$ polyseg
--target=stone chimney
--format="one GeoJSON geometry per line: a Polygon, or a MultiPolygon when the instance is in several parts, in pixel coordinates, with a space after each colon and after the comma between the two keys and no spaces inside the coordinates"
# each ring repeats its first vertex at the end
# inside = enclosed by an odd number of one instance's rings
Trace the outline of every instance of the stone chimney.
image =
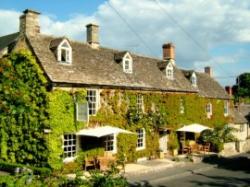
{"type": "Polygon", "coordinates": [[[211,77],[212,77],[212,70],[210,66],[208,66],[204,68],[204,72],[207,74],[211,77]]]}
{"type": "Polygon", "coordinates": [[[167,44],[163,44],[162,49],[163,47],[163,60],[168,60],[170,59],[175,60],[175,46],[171,43],[165,43],[167,44]]]}
{"type": "Polygon", "coordinates": [[[87,43],[92,47],[90,48],[97,49],[99,48],[99,26],[95,24],[91,24],[93,23],[86,25],[87,31],[87,43]]]}
{"type": "Polygon", "coordinates": [[[26,9],[27,10],[23,11],[23,15],[20,16],[20,26],[19,28],[20,34],[30,35],[33,36],[39,33],[40,33],[39,17],[40,13],[32,10],[26,9]]]}
{"type": "Polygon", "coordinates": [[[225,86],[225,91],[229,94],[227,95],[232,96],[232,87],[230,86],[225,86]]]}

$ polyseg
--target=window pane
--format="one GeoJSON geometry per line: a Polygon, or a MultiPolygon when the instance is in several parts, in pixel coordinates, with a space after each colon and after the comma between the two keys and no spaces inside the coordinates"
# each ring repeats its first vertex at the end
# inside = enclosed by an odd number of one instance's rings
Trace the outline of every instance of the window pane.
{"type": "Polygon", "coordinates": [[[88,121],[88,103],[77,103],[77,121],[86,121],[84,122],[88,121]]]}
{"type": "Polygon", "coordinates": [[[89,114],[92,115],[96,114],[97,106],[97,97],[96,97],[97,95],[96,90],[88,90],[87,93],[88,106],[89,110],[89,114]]]}
{"type": "Polygon", "coordinates": [[[105,150],[108,151],[113,151],[114,149],[114,136],[112,135],[108,136],[106,136],[105,141],[105,150]]]}
{"type": "Polygon", "coordinates": [[[137,132],[137,148],[141,148],[144,147],[144,137],[145,139],[144,134],[144,130],[143,129],[139,129],[135,132],[137,132]]]}
{"type": "Polygon", "coordinates": [[[61,49],[61,60],[62,62],[66,62],[66,50],[65,49],[61,49]]]}
{"type": "Polygon", "coordinates": [[[76,136],[73,134],[65,134],[64,137],[64,149],[63,147],[64,153],[64,158],[69,157],[71,157],[75,155],[76,151],[76,136]]]}

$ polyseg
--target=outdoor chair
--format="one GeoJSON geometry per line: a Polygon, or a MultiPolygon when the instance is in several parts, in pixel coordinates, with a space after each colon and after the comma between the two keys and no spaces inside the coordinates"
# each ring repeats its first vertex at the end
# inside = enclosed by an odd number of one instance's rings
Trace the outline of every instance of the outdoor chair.
{"type": "Polygon", "coordinates": [[[199,148],[197,144],[193,144],[189,146],[191,147],[191,153],[196,152],[200,151],[199,150],[199,148]]]}
{"type": "Polygon", "coordinates": [[[206,143],[203,147],[203,151],[205,152],[209,152],[210,150],[210,143],[206,143]]]}
{"type": "Polygon", "coordinates": [[[85,157],[84,162],[84,168],[86,172],[89,166],[90,167],[96,169],[97,165],[97,160],[95,158],[91,159],[90,159],[87,157],[85,157]]]}

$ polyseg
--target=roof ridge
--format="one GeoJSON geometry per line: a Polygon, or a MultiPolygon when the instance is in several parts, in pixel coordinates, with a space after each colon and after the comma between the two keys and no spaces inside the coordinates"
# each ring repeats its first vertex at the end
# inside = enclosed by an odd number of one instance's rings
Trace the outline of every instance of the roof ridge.
{"type": "Polygon", "coordinates": [[[11,34],[0,36],[0,39],[6,37],[8,37],[19,34],[19,32],[16,32],[11,34]]]}
{"type": "MultiPolygon", "coordinates": [[[[100,46],[101,49],[108,50],[112,50],[112,51],[120,53],[120,52],[124,52],[124,51],[128,52],[132,55],[138,57],[146,58],[154,60],[161,61],[162,59],[156,57],[148,56],[144,54],[138,54],[129,50],[125,49],[117,49],[104,46],[100,46]]],[[[82,42],[79,41],[68,37],[66,36],[57,36],[53,35],[45,34],[40,33],[39,35],[45,37],[50,37],[54,39],[66,38],[71,42],[73,42],[79,44],[86,45],[88,46],[87,42],[82,41],[82,42]]]]}

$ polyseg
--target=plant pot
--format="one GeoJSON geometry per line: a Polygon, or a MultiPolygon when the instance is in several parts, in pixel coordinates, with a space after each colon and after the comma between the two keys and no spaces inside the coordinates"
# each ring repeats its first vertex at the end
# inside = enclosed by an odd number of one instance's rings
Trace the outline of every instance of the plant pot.
{"type": "Polygon", "coordinates": [[[173,149],[172,151],[172,155],[175,156],[179,155],[178,154],[178,149],[173,149]]]}
{"type": "Polygon", "coordinates": [[[159,153],[159,157],[160,159],[164,159],[165,157],[165,155],[163,151],[160,151],[159,153]]]}

